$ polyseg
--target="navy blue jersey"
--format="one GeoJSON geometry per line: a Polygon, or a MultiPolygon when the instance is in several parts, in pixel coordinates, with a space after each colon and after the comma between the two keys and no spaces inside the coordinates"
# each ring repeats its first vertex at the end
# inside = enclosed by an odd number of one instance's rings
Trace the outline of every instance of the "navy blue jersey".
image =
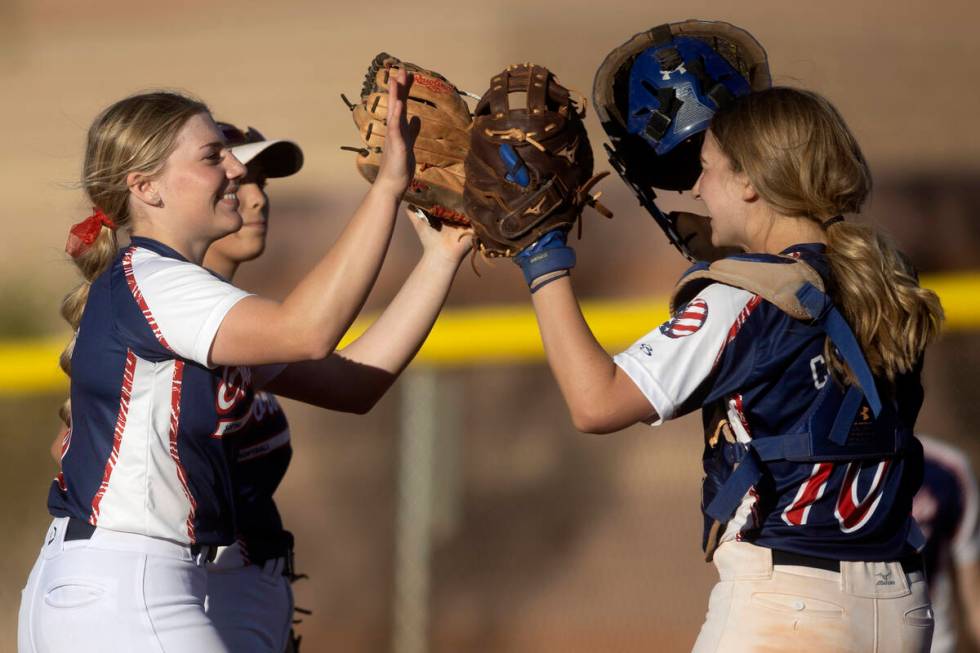
{"type": "Polygon", "coordinates": [[[935,618],[932,653],[951,652],[956,650],[956,614],[954,570],[959,567],[976,563],[980,556],[980,498],[976,479],[966,454],[948,444],[920,435],[925,455],[923,482],[914,500],[913,513],[926,537],[926,543],[923,553],[935,618]]]}
{"type": "MultiPolygon", "coordinates": [[[[747,291],[716,283],[708,286],[664,324],[615,358],[664,420],[701,408],[705,430],[703,507],[707,506],[738,464],[748,441],[785,434],[803,416],[824,384],[836,382],[829,375],[824,355],[825,331],[795,319],[767,301],[747,291]]],[[[913,439],[908,450],[898,457],[849,462],[806,463],[778,461],[768,463],[762,479],[746,493],[736,513],[720,531],[718,541],[740,540],[809,555],[844,560],[895,560],[913,552],[906,543],[911,527],[911,500],[921,480],[922,447],[913,439]]],[[[901,421],[913,425],[923,398],[917,372],[900,379],[893,392],[901,421]]],[[[822,244],[792,246],[782,253],[801,258],[827,279],[828,269],[822,244]]],[[[706,517],[703,546],[708,547],[712,521],[706,517]]]]}
{"type": "Polygon", "coordinates": [[[244,556],[267,558],[271,555],[279,556],[286,536],[273,496],[287,470],[292,454],[288,421],[274,395],[257,391],[246,416],[237,424],[225,431],[224,440],[232,468],[236,513],[236,537],[244,556]]]}
{"type": "Polygon", "coordinates": [[[226,313],[247,295],[159,242],[137,237],[91,285],[72,355],[71,423],[61,463],[62,470],[51,487],[48,504],[52,515],[77,517],[99,527],[189,543],[214,544],[230,543],[233,533],[233,497],[230,473],[221,439],[223,425],[240,420],[250,406],[252,393],[249,369],[208,367],[210,346],[226,313]]]}

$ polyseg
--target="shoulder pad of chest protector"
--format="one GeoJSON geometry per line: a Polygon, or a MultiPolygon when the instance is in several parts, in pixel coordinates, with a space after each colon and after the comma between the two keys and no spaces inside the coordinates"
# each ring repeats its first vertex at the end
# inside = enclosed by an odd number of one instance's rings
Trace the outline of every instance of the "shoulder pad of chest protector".
{"type": "Polygon", "coordinates": [[[697,263],[686,271],[677,284],[670,299],[671,315],[679,307],[692,299],[699,292],[712,283],[721,283],[748,291],[758,295],[796,319],[809,320],[816,318],[801,302],[798,293],[807,283],[823,293],[825,284],[817,271],[801,260],[786,256],[763,254],[738,254],[709,263],[705,262],[697,263]]]}

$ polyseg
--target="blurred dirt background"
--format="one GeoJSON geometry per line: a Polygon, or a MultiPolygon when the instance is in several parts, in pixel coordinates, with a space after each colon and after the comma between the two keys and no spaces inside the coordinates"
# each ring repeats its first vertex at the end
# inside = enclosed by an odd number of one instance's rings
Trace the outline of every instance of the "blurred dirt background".
{"type": "MultiPolygon", "coordinates": [[[[776,82],[818,89],[836,103],[862,144],[875,174],[876,189],[866,214],[896,238],[924,273],[980,267],[980,224],[974,215],[980,194],[978,4],[964,0],[890,1],[593,2],[578,0],[466,4],[427,0],[400,3],[260,2],[1,0],[0,5],[0,184],[3,190],[0,272],[0,338],[66,333],[56,308],[76,277],[62,250],[67,229],[90,209],[76,186],[86,128],[99,109],[128,93],[159,87],[184,89],[208,101],[217,117],[301,142],[308,163],[298,177],[272,182],[273,224],[266,256],[242,270],[238,281],[249,290],[281,297],[326,249],[366,188],[343,145],[356,144],[356,134],[339,94],[357,95],[367,63],[381,50],[441,71],[461,87],[480,94],[492,74],[514,61],[536,61],[557,71],[565,84],[590,94],[593,73],[607,52],[643,28],[690,17],[727,20],[750,30],[767,47],[776,82]]],[[[688,651],[702,621],[715,571],[699,555],[700,422],[695,415],[652,431],[638,426],[612,436],[585,436],[573,430],[549,373],[543,366],[458,368],[439,374],[457,414],[458,521],[438,538],[433,560],[431,640],[433,651],[688,651]]],[[[390,648],[400,382],[369,416],[351,418],[288,403],[296,457],[279,495],[287,526],[296,533],[298,565],[312,577],[296,586],[297,603],[314,611],[300,627],[306,651],[384,651],[390,648]]],[[[48,521],[44,503],[54,464],[47,455],[62,395],[0,398],[0,491],[6,498],[0,517],[0,650],[13,650],[20,592],[48,521]]],[[[584,298],[664,295],[685,266],[617,178],[603,183],[605,201],[618,215],[608,223],[588,214],[575,284],[584,298]]],[[[980,336],[975,332],[948,335],[930,354],[926,368],[927,398],[919,430],[956,441],[980,462],[974,427],[980,420],[974,370],[980,367],[980,336]]],[[[517,269],[505,262],[481,265],[480,279],[464,265],[450,299],[450,306],[527,301],[517,269]]],[[[419,254],[410,227],[401,224],[368,309],[377,309],[391,298],[419,254]]],[[[592,114],[588,120],[600,170],[602,132],[592,114]]]]}

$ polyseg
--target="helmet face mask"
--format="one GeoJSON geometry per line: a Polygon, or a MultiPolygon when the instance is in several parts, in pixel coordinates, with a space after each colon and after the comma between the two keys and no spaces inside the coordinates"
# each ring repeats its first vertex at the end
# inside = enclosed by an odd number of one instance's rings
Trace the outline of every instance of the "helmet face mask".
{"type": "Polygon", "coordinates": [[[645,187],[671,191],[686,191],[691,189],[701,172],[700,159],[700,152],[705,132],[701,131],[681,141],[676,147],[662,156],[652,156],[650,146],[641,136],[627,135],[617,140],[615,150],[616,155],[627,167],[626,172],[635,183],[645,187]]]}

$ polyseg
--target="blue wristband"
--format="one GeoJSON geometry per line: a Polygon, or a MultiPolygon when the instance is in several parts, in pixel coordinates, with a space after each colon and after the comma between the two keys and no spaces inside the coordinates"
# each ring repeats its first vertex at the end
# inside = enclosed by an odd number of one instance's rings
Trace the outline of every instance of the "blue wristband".
{"type": "Polygon", "coordinates": [[[529,287],[535,279],[543,275],[560,270],[568,270],[575,267],[576,259],[574,250],[566,245],[567,232],[560,230],[556,230],[548,233],[514,257],[514,262],[521,267],[525,280],[529,287]]]}

